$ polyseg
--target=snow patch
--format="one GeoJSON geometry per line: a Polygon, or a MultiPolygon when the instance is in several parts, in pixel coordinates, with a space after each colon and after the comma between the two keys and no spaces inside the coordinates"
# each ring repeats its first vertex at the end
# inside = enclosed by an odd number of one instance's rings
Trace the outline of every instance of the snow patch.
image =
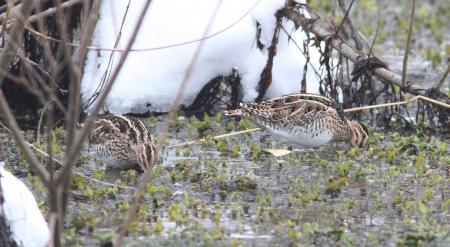
{"type": "Polygon", "coordinates": [[[4,214],[5,218],[9,225],[14,239],[19,246],[30,247],[39,247],[47,246],[50,236],[49,230],[46,222],[39,208],[33,195],[23,182],[7,171],[3,167],[5,162],[0,162],[0,181],[4,199],[4,203],[0,207],[0,213],[4,214]]]}
{"type": "MultiPolygon", "coordinates": [[[[258,95],[255,89],[267,59],[267,47],[270,45],[275,25],[275,12],[285,4],[285,0],[228,0],[222,2],[207,35],[221,31],[242,18],[240,21],[222,33],[206,40],[182,98],[181,104],[189,105],[204,85],[211,79],[217,76],[230,74],[235,66],[240,73],[244,96],[244,101],[252,101],[258,95]],[[260,40],[265,46],[262,51],[256,47],[256,22],[260,22],[262,30],[260,40]]],[[[150,111],[165,112],[169,110],[199,42],[158,50],[131,52],[106,102],[105,110],[118,114],[130,112],[139,113],[150,111]]],[[[153,0],[133,48],[137,49],[163,46],[202,38],[205,30],[217,5],[220,0],[153,0]]],[[[281,30],[279,42],[273,68],[273,81],[267,93],[268,98],[299,91],[305,59],[293,42],[281,30]]],[[[128,1],[103,1],[100,18],[94,36],[93,45],[105,48],[113,48],[128,1]]],[[[89,98],[96,89],[107,66],[111,51],[89,51],[82,83],[83,100],[89,98]]],[[[123,30],[119,48],[123,49],[128,41],[144,2],[143,0],[132,0],[123,30]]],[[[318,92],[318,80],[310,67],[307,74],[307,92],[318,92]]],[[[302,46],[304,34],[299,30],[291,34],[298,44],[302,46]]],[[[318,52],[311,47],[311,60],[318,69],[318,52]]],[[[284,27],[290,32],[294,26],[289,22],[284,22],[284,27]]],[[[121,52],[115,52],[114,62],[118,62],[121,52]]]]}

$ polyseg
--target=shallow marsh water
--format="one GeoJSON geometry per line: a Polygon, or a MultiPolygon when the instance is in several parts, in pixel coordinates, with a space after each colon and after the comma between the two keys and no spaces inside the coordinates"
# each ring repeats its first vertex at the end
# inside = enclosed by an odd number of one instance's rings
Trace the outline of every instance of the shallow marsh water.
{"type": "MultiPolygon", "coordinates": [[[[448,139],[441,140],[421,133],[409,136],[403,136],[395,132],[386,133],[382,130],[371,129],[371,138],[366,148],[350,148],[342,143],[309,150],[296,150],[291,154],[276,158],[262,150],[266,148],[285,147],[281,142],[275,141],[264,132],[257,132],[177,149],[167,149],[160,151],[160,159],[154,171],[153,182],[148,187],[138,218],[125,239],[126,246],[156,246],[160,245],[181,246],[250,246],[321,245],[412,245],[419,244],[443,246],[450,246],[450,151],[448,139]]],[[[133,191],[101,184],[74,174],[71,199],[66,220],[66,237],[70,245],[95,246],[108,243],[127,212],[133,191]]],[[[169,145],[206,136],[253,127],[249,122],[223,119],[219,116],[207,118],[202,122],[196,119],[180,117],[173,125],[169,145]]],[[[89,152],[84,152],[75,169],[82,174],[105,182],[134,187],[141,176],[132,170],[126,171],[109,170],[89,152]]],[[[16,155],[11,146],[6,149],[10,160],[8,168],[26,180],[36,193],[41,206],[46,212],[46,199],[43,187],[38,178],[26,172],[26,163],[16,155]]],[[[153,132],[161,131],[164,116],[147,120],[153,132]]]]}
{"type": "MultiPolygon", "coordinates": [[[[372,128],[369,145],[363,148],[351,148],[341,143],[310,150],[299,150],[278,159],[262,150],[266,148],[286,148],[284,144],[274,140],[263,131],[177,149],[163,149],[140,210],[138,220],[131,229],[124,242],[126,246],[305,246],[313,245],[328,246],[340,245],[347,246],[363,245],[368,246],[450,246],[450,140],[429,135],[423,128],[417,128],[416,132],[398,132],[372,128]]],[[[70,201],[65,227],[67,244],[73,246],[108,246],[126,214],[133,191],[123,186],[135,187],[141,176],[137,172],[109,170],[86,149],[74,170],[83,176],[74,174],[70,201]],[[112,183],[123,187],[110,186],[96,182],[91,179],[112,183]]],[[[424,86],[433,84],[442,73],[444,61],[449,59],[448,15],[450,14],[448,1],[438,1],[436,11],[443,9],[441,16],[429,11],[429,2],[418,7],[417,34],[425,33],[413,47],[408,74],[424,86]],[[446,47],[440,52],[434,49],[442,46],[446,47]]],[[[397,1],[397,8],[384,8],[386,20],[382,24],[374,50],[390,63],[390,68],[397,72],[401,71],[402,55],[406,25],[397,25],[399,21],[407,20],[409,12],[408,1],[397,1]]],[[[252,127],[250,123],[212,117],[206,122],[180,117],[172,126],[168,145],[196,139],[206,135],[215,135],[252,127]]],[[[47,212],[46,193],[38,178],[30,173],[27,164],[17,153],[8,134],[0,133],[6,148],[4,152],[9,165],[7,169],[25,180],[35,193],[43,212],[47,212]]],[[[379,1],[357,1],[358,11],[353,11],[354,21],[367,37],[372,38],[376,26],[379,1]]],[[[165,115],[157,118],[145,119],[154,133],[161,131],[165,115]]],[[[64,149],[62,130],[56,130],[55,149],[58,157],[64,149]]],[[[448,77],[442,89],[448,93],[450,79],[448,77]]],[[[329,4],[331,1],[312,1],[312,4],[329,4]]],[[[35,142],[34,133],[28,133],[29,142],[35,142]]]]}

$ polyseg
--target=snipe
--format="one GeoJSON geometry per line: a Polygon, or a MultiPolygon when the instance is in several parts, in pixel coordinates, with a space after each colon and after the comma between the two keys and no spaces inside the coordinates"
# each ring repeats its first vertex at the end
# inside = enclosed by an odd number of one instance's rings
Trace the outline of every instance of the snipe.
{"type": "Polygon", "coordinates": [[[235,115],[250,119],[259,126],[275,136],[280,138],[285,141],[299,145],[303,147],[311,147],[323,145],[333,141],[348,141],[353,145],[357,145],[361,146],[367,142],[368,138],[368,132],[365,126],[355,121],[350,121],[344,118],[342,108],[339,103],[320,95],[301,93],[298,93],[277,97],[270,100],[257,103],[241,103],[239,109],[226,111],[226,115],[235,115]]]}
{"type": "Polygon", "coordinates": [[[92,130],[89,136],[89,144],[94,148],[97,155],[106,163],[112,167],[125,169],[130,168],[137,168],[137,170],[142,172],[152,168],[157,159],[157,153],[156,146],[151,134],[143,122],[136,118],[128,116],[110,115],[97,118],[94,122],[92,130]]]}

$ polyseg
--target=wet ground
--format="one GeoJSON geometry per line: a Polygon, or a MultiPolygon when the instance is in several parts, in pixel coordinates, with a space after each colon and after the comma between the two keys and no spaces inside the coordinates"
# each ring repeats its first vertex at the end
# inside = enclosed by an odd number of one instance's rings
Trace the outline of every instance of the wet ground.
{"type": "MultiPolygon", "coordinates": [[[[393,122],[389,131],[371,127],[369,145],[362,148],[352,148],[342,143],[328,145],[317,149],[299,150],[278,159],[264,150],[270,148],[287,148],[284,144],[273,139],[264,132],[256,132],[217,141],[210,141],[178,149],[163,149],[153,175],[152,184],[148,186],[138,219],[129,232],[125,240],[126,246],[268,246],[338,245],[349,246],[361,245],[370,246],[450,246],[450,139],[437,135],[431,135],[422,124],[407,132],[400,122],[393,122]]],[[[68,244],[74,246],[91,246],[108,245],[127,212],[134,187],[141,178],[135,171],[121,171],[109,170],[86,149],[79,160],[74,172],[71,198],[65,225],[68,244]]],[[[417,38],[413,38],[413,50],[410,60],[409,76],[426,86],[433,85],[442,73],[446,60],[450,58],[449,27],[450,4],[446,1],[432,1],[418,5],[417,38]]],[[[406,22],[409,12],[408,1],[396,1],[393,8],[383,7],[383,21],[374,50],[390,63],[390,68],[397,72],[401,71],[406,22]]],[[[168,145],[254,127],[250,122],[225,119],[220,115],[202,120],[180,117],[172,126],[168,145]]],[[[17,154],[14,144],[6,133],[0,132],[6,148],[4,154],[9,164],[8,169],[25,180],[35,193],[43,212],[47,212],[45,189],[37,177],[31,174],[25,161],[17,154]]],[[[358,10],[352,13],[354,22],[369,39],[376,28],[378,7],[375,0],[356,2],[358,10]]],[[[55,131],[56,141],[53,146],[60,159],[64,149],[62,128],[55,131]]],[[[161,130],[165,115],[157,118],[143,119],[156,134],[161,130]]],[[[36,135],[28,132],[29,141],[35,143],[36,135]]],[[[449,78],[441,90],[448,92],[449,78]]],[[[319,5],[331,1],[312,1],[319,5]]],[[[328,12],[327,6],[316,6],[328,12]]],[[[392,2],[382,1],[386,5],[392,2]]]]}
{"type": "MultiPolygon", "coordinates": [[[[440,140],[418,130],[410,136],[370,128],[371,138],[366,148],[351,148],[343,143],[307,150],[297,150],[285,156],[276,158],[263,150],[270,148],[285,148],[284,144],[274,140],[262,131],[177,149],[166,149],[162,151],[153,176],[153,183],[149,185],[138,218],[125,240],[127,246],[156,246],[160,245],[183,246],[206,246],[329,245],[412,245],[421,244],[439,246],[450,246],[450,153],[449,140],[440,140]]],[[[71,245],[91,245],[108,244],[126,214],[133,191],[130,187],[135,187],[141,176],[134,171],[118,171],[106,169],[103,164],[86,150],[75,170],[88,178],[74,174],[72,193],[66,223],[66,238],[71,245]],[[121,186],[117,187],[95,182],[92,178],[121,186]]],[[[207,136],[254,127],[249,122],[224,119],[219,115],[200,121],[194,118],[179,117],[171,129],[170,145],[207,136]]],[[[46,212],[46,199],[44,190],[38,179],[27,172],[26,164],[22,159],[16,160],[12,146],[7,149],[10,159],[9,169],[26,180],[36,193],[42,209],[46,212]]],[[[163,116],[146,120],[156,134],[162,129],[163,116]]]]}

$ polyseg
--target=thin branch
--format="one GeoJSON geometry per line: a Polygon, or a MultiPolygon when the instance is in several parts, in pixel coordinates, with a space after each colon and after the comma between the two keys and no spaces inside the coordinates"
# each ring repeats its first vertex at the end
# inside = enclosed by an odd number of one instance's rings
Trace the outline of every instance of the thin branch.
{"type": "MultiPolygon", "coordinates": [[[[8,20],[11,8],[15,5],[14,4],[12,1],[7,1],[6,5],[5,3],[6,10],[5,19],[3,20],[8,20]]],[[[5,42],[6,30],[6,25],[2,25],[1,32],[2,43],[4,43],[5,42]]],[[[4,23],[6,23],[5,21],[4,23]]],[[[0,44],[2,45],[4,44],[0,44]]]]}
{"type": "Polygon", "coordinates": [[[414,17],[415,13],[416,4],[416,0],[412,0],[411,12],[410,16],[408,33],[407,36],[405,52],[403,62],[402,77],[402,81],[401,85],[404,86],[406,82],[407,67],[408,61],[408,57],[410,49],[410,44],[413,26],[414,17]]]}
{"type": "Polygon", "coordinates": [[[343,24],[345,23],[350,27],[351,35],[353,39],[355,42],[356,50],[361,51],[363,47],[362,43],[358,35],[357,31],[350,18],[349,19],[349,14],[353,4],[354,4],[355,0],[352,0],[348,8],[346,8],[344,0],[338,0],[339,6],[341,10],[341,12],[345,14],[344,15],[343,19],[336,31],[335,34],[337,34],[342,27],[343,24]]]}
{"type": "MultiPolygon", "coordinates": [[[[223,134],[212,137],[213,140],[216,140],[234,136],[239,135],[246,133],[249,133],[262,130],[261,128],[254,128],[252,129],[251,129],[240,131],[223,134]]],[[[204,142],[207,139],[203,138],[201,139],[195,140],[177,144],[168,146],[165,148],[168,149],[177,148],[187,146],[204,142]]]]}
{"type": "Polygon", "coordinates": [[[38,19],[47,17],[54,14],[59,10],[57,9],[63,10],[71,7],[83,1],[84,0],[69,0],[58,5],[58,7],[54,7],[46,9],[46,10],[39,13],[31,16],[28,18],[28,22],[33,22],[38,20],[38,19]]]}
{"type": "Polygon", "coordinates": [[[345,111],[343,112],[349,112],[358,111],[366,109],[370,109],[384,107],[388,107],[398,105],[403,105],[419,100],[423,100],[440,106],[446,108],[450,109],[450,105],[443,102],[438,101],[425,96],[417,95],[408,100],[396,102],[380,104],[367,106],[357,107],[343,110],[345,111]]]}
{"type": "MultiPolygon", "coordinates": [[[[283,15],[288,19],[292,21],[297,25],[302,26],[305,31],[314,33],[318,39],[325,40],[325,41],[329,40],[333,48],[339,51],[344,56],[354,62],[356,62],[362,55],[352,50],[354,49],[341,40],[334,37],[334,33],[329,31],[333,29],[328,22],[324,21],[320,16],[311,12],[313,16],[312,18],[308,18],[294,9],[295,8],[285,8],[283,11],[283,15]]],[[[405,85],[402,85],[402,77],[386,68],[375,68],[373,74],[380,78],[400,87],[402,91],[417,95],[427,96],[426,95],[427,90],[415,84],[411,81],[407,80],[405,85]]]]}
{"type": "Polygon", "coordinates": [[[275,56],[276,56],[279,37],[282,21],[282,16],[278,10],[275,16],[276,16],[275,27],[274,29],[270,47],[268,49],[268,53],[265,67],[264,68],[260,75],[260,79],[257,86],[258,95],[256,99],[257,102],[262,100],[272,82],[272,75],[273,61],[275,56]]]}
{"type": "MultiPolygon", "coordinates": [[[[22,44],[23,35],[22,34],[24,28],[26,16],[27,18],[34,6],[35,2],[34,0],[23,0],[23,2],[19,5],[19,9],[17,17],[15,19],[14,25],[10,33],[9,39],[5,47],[0,56],[0,68],[6,70],[10,64],[12,58],[16,52],[19,44],[22,44]]],[[[5,78],[3,75],[0,75],[0,87],[1,87],[5,78]]]]}

